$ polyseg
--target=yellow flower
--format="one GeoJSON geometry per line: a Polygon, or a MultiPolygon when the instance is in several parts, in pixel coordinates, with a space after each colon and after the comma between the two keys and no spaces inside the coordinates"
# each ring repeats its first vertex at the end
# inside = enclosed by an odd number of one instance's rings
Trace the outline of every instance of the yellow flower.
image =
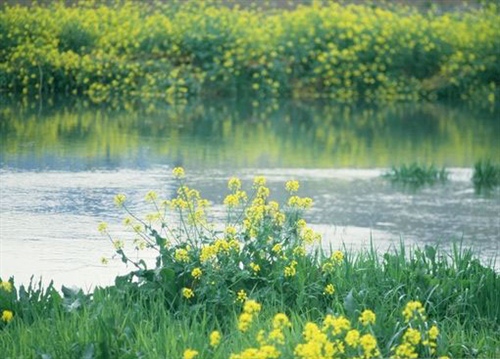
{"type": "Polygon", "coordinates": [[[369,334],[364,334],[360,339],[360,344],[364,351],[365,358],[366,357],[374,357],[379,356],[379,352],[377,348],[377,343],[376,339],[373,335],[369,334]]]}
{"type": "Polygon", "coordinates": [[[191,274],[195,279],[199,279],[202,275],[202,270],[198,267],[192,270],[191,274]]]}
{"type": "Polygon", "coordinates": [[[260,312],[261,308],[261,304],[253,300],[247,300],[244,305],[243,311],[246,313],[251,314],[257,313],[260,312]]]}
{"type": "Polygon", "coordinates": [[[268,338],[271,342],[277,343],[280,344],[284,344],[285,340],[285,337],[281,329],[277,328],[278,329],[274,329],[269,333],[268,338]]]}
{"type": "Polygon", "coordinates": [[[273,328],[277,329],[281,329],[285,327],[291,327],[291,323],[286,314],[282,313],[278,313],[274,316],[273,321],[273,328]]]}
{"type": "Polygon", "coordinates": [[[126,199],[126,196],[123,194],[117,194],[114,198],[114,202],[116,206],[121,207],[124,203],[126,199]]]}
{"type": "Polygon", "coordinates": [[[114,240],[113,243],[113,245],[116,250],[120,250],[124,248],[124,242],[121,240],[114,240]]]}
{"type": "Polygon", "coordinates": [[[240,200],[238,196],[235,194],[230,194],[226,196],[223,202],[223,204],[229,207],[236,207],[240,204],[240,200]]]}
{"type": "Polygon", "coordinates": [[[11,292],[12,290],[12,284],[8,281],[0,281],[0,288],[7,292],[11,292]]]}
{"type": "Polygon", "coordinates": [[[325,286],[323,294],[328,295],[333,295],[335,291],[333,284],[329,283],[331,284],[329,284],[325,286]]]}
{"type": "Polygon", "coordinates": [[[174,254],[174,259],[179,262],[188,262],[189,260],[189,255],[187,250],[185,249],[179,248],[181,249],[177,249],[174,254]]]}
{"type": "Polygon", "coordinates": [[[342,316],[334,317],[332,315],[328,315],[324,318],[323,322],[323,326],[322,330],[325,332],[329,330],[331,327],[333,335],[338,335],[344,331],[346,331],[350,330],[351,326],[351,325],[350,321],[346,318],[342,316]]]}
{"type": "Polygon", "coordinates": [[[406,324],[407,323],[415,317],[415,315],[416,315],[420,316],[424,321],[425,319],[425,311],[421,302],[417,301],[412,301],[408,302],[403,311],[403,315],[405,319],[406,324]]]}
{"type": "Polygon", "coordinates": [[[238,323],[238,329],[243,332],[247,331],[251,324],[253,319],[252,314],[244,312],[240,315],[238,323]]]}
{"type": "Polygon", "coordinates": [[[415,346],[420,343],[421,339],[421,334],[419,331],[419,330],[412,328],[408,328],[403,336],[403,340],[406,342],[411,344],[415,346]]]}
{"type": "Polygon", "coordinates": [[[296,269],[297,261],[293,260],[292,260],[289,266],[286,266],[284,270],[284,276],[287,277],[292,277],[296,275],[296,269]]]}
{"type": "Polygon", "coordinates": [[[108,264],[109,260],[105,257],[101,257],[101,264],[105,265],[108,264]]]}
{"type": "Polygon", "coordinates": [[[237,231],[235,227],[231,226],[228,226],[225,228],[225,232],[227,236],[234,237],[232,236],[236,235],[237,231]]]}
{"type": "Polygon", "coordinates": [[[333,252],[332,256],[331,257],[337,264],[341,263],[343,261],[344,255],[342,252],[337,250],[338,251],[333,252]]]}
{"type": "Polygon", "coordinates": [[[359,320],[362,324],[362,325],[366,326],[370,324],[374,324],[376,320],[376,316],[374,312],[368,309],[363,311],[359,318],[359,320]]]}
{"type": "Polygon", "coordinates": [[[107,230],[108,226],[106,222],[100,222],[98,226],[98,231],[102,233],[105,233],[107,230]]]}
{"type": "Polygon", "coordinates": [[[254,186],[258,187],[259,186],[265,186],[266,182],[266,178],[263,176],[256,176],[253,182],[254,186]]]}
{"type": "Polygon", "coordinates": [[[437,326],[435,325],[433,325],[428,331],[428,333],[429,339],[434,340],[436,340],[439,334],[439,330],[437,326]]]}
{"type": "Polygon", "coordinates": [[[13,312],[9,310],[4,310],[2,313],[2,315],[1,320],[8,323],[9,322],[13,319],[13,312]]]}
{"type": "Polygon", "coordinates": [[[221,335],[219,331],[212,331],[212,333],[210,335],[210,346],[215,347],[219,345],[221,339],[221,335]]]}
{"type": "Polygon", "coordinates": [[[358,345],[360,337],[360,333],[358,330],[354,329],[348,331],[345,338],[345,342],[350,346],[352,347],[356,347],[358,345]]]}
{"type": "Polygon", "coordinates": [[[300,257],[305,256],[306,252],[306,248],[305,250],[304,246],[298,246],[293,249],[293,254],[300,257]]]}
{"type": "Polygon", "coordinates": [[[286,191],[287,191],[290,193],[294,193],[298,191],[299,187],[300,186],[298,181],[294,180],[293,180],[286,182],[285,187],[286,191]]]}
{"type": "Polygon", "coordinates": [[[418,358],[418,353],[415,352],[415,347],[410,344],[405,342],[399,345],[395,348],[395,357],[398,358],[403,358],[414,359],[418,358]]]}
{"type": "Polygon", "coordinates": [[[184,351],[183,358],[184,359],[192,359],[196,357],[199,354],[198,351],[191,349],[187,349],[184,351]]]}
{"type": "Polygon", "coordinates": [[[157,193],[154,191],[150,191],[146,194],[145,199],[148,202],[154,202],[157,198],[157,193]]]}
{"type": "Polygon", "coordinates": [[[182,293],[183,297],[187,298],[185,299],[189,299],[193,297],[194,297],[194,293],[192,289],[188,288],[186,288],[186,287],[182,289],[182,293]]]}
{"type": "Polygon", "coordinates": [[[260,267],[259,265],[252,262],[250,264],[251,269],[256,273],[258,273],[260,271],[260,267]]]}
{"type": "Polygon", "coordinates": [[[174,177],[178,179],[184,178],[185,176],[185,172],[183,168],[181,167],[175,167],[172,172],[174,177]]]}
{"type": "Polygon", "coordinates": [[[281,251],[282,247],[282,245],[278,243],[279,244],[275,244],[272,248],[272,251],[276,253],[279,253],[281,251]]]}
{"type": "Polygon", "coordinates": [[[237,294],[237,301],[244,302],[247,298],[247,294],[244,289],[240,290],[237,294]]]}

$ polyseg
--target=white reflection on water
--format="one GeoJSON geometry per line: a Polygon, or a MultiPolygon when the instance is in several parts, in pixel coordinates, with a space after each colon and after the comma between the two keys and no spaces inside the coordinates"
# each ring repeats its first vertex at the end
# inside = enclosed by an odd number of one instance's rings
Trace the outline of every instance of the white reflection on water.
{"type": "MultiPolygon", "coordinates": [[[[314,209],[306,216],[310,223],[324,235],[324,247],[356,249],[369,247],[371,240],[377,249],[384,250],[404,239],[406,245],[438,243],[446,250],[453,240],[462,240],[465,246],[473,246],[487,262],[499,253],[500,231],[500,195],[498,190],[489,196],[477,196],[470,182],[471,170],[452,169],[449,183],[410,191],[395,187],[380,178],[381,169],[368,170],[346,169],[333,170],[295,169],[238,170],[234,173],[226,169],[221,170],[188,171],[189,185],[200,190],[203,196],[215,203],[221,203],[225,193],[227,179],[234,175],[241,177],[248,189],[254,174],[266,175],[271,192],[279,199],[285,199],[284,182],[290,178],[298,179],[302,185],[300,194],[312,197],[315,203],[314,209]]],[[[131,234],[123,231],[121,220],[124,214],[113,205],[114,194],[125,192],[133,212],[145,214],[149,210],[142,197],[151,189],[155,190],[163,197],[172,197],[176,191],[169,167],[157,167],[142,171],[136,170],[67,172],[17,172],[5,170],[0,171],[1,196],[0,209],[0,275],[3,280],[13,275],[17,283],[28,283],[31,276],[42,277],[44,284],[54,279],[57,289],[62,284],[90,289],[93,285],[111,285],[116,275],[131,271],[117,258],[105,266],[100,264],[100,257],[113,254],[111,243],[95,229],[101,220],[110,223],[110,230],[116,238],[131,239],[131,234]]],[[[215,212],[220,214],[223,210],[221,206],[214,206],[215,212]]]]}

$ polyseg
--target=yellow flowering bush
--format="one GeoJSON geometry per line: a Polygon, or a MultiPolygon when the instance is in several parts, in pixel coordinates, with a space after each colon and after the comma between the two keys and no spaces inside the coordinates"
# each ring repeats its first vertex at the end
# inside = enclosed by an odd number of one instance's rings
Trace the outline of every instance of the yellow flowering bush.
{"type": "Polygon", "coordinates": [[[272,10],[253,7],[226,6],[219,1],[191,1],[148,4],[131,1],[80,1],[77,6],[66,6],[61,2],[49,2],[50,5],[3,6],[0,13],[0,92],[28,98],[37,98],[62,94],[84,96],[94,103],[107,103],[118,107],[123,100],[149,102],[153,101],[184,102],[192,96],[251,95],[256,101],[284,96],[323,97],[349,102],[362,99],[366,101],[413,101],[422,99],[455,98],[495,103],[498,97],[500,72],[498,57],[500,15],[495,4],[453,12],[422,12],[409,7],[387,6],[342,5],[328,1],[315,1],[311,4],[272,10]]]}
{"type": "MultiPolygon", "coordinates": [[[[145,201],[155,212],[146,214],[143,220],[128,210],[127,196],[119,193],[115,198],[115,203],[128,214],[123,224],[137,237],[134,241],[136,251],[153,250],[158,254],[153,268],[149,268],[145,261],[134,259],[128,255],[124,240],[114,240],[106,225],[100,223],[99,230],[110,238],[116,253],[125,263],[130,263],[137,269],[118,280],[148,290],[163,290],[166,294],[166,300],[173,305],[206,305],[213,309],[214,314],[219,315],[236,303],[248,303],[248,297],[261,298],[271,291],[276,294],[276,299],[294,303],[307,297],[314,298],[320,308],[325,308],[337,292],[334,286],[336,273],[332,270],[317,270],[323,267],[340,265],[343,257],[339,250],[330,257],[307,254],[318,249],[318,242],[321,238],[306,222],[302,217],[307,206],[290,205],[288,198],[283,205],[270,199],[271,194],[264,177],[257,176],[248,193],[239,179],[233,177],[228,180],[229,193],[238,197],[238,203],[228,203],[227,196],[223,203],[227,210],[226,223],[222,226],[208,221],[210,204],[197,190],[188,187],[184,170],[180,168],[174,168],[173,175],[178,184],[176,196],[167,200],[162,200],[160,194],[151,191],[146,194],[145,201]],[[311,286],[308,282],[318,283],[311,286]]],[[[311,199],[298,197],[299,182],[291,181],[287,185],[290,198],[300,202],[312,203],[311,199]]],[[[240,329],[245,330],[250,322],[250,317],[244,314],[240,329]]]]}

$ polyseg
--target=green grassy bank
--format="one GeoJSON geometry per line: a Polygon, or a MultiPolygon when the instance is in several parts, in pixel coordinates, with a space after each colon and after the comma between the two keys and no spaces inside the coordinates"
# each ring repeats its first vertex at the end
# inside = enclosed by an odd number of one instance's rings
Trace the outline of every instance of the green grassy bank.
{"type": "Polygon", "coordinates": [[[316,2],[291,8],[261,9],[254,7],[223,6],[213,2],[184,2],[148,3],[120,1],[113,4],[81,0],[76,7],[59,4],[26,6],[4,6],[0,13],[0,93],[4,96],[35,98],[63,95],[79,95],[98,103],[119,104],[123,102],[184,101],[191,97],[238,96],[248,95],[254,97],[256,102],[278,97],[323,97],[345,102],[366,101],[411,101],[445,99],[463,99],[477,103],[494,104],[498,100],[500,72],[498,50],[500,46],[499,11],[493,4],[450,12],[425,12],[405,6],[377,7],[366,5],[341,5],[331,2],[316,2]]]}
{"type": "Polygon", "coordinates": [[[151,206],[152,212],[140,217],[130,211],[125,194],[116,195],[115,203],[127,213],[123,224],[135,235],[131,241],[116,239],[103,222],[98,228],[114,245],[115,255],[133,269],[128,275],[116,278],[115,286],[96,289],[89,294],[63,288],[62,295],[51,287],[45,289],[34,286],[16,288],[13,280],[0,282],[0,345],[4,358],[221,358],[244,359],[264,358],[393,358],[498,357],[500,342],[497,334],[500,328],[500,279],[492,263],[486,267],[468,250],[455,246],[447,254],[434,246],[408,249],[403,245],[381,255],[374,249],[357,252],[321,249],[316,243],[322,238],[303,220],[303,212],[313,204],[311,198],[297,196],[300,184],[292,180],[284,185],[290,196],[282,205],[272,200],[264,177],[256,177],[250,190],[243,190],[240,179],[232,178],[228,181],[229,192],[223,201],[228,213],[224,226],[211,224],[208,213],[209,203],[195,190],[187,186],[182,168],[175,168],[174,173],[179,182],[177,197],[162,201],[155,192],[146,193],[145,199],[151,206]],[[157,254],[154,265],[148,265],[132,252],[152,251],[157,254]]]}

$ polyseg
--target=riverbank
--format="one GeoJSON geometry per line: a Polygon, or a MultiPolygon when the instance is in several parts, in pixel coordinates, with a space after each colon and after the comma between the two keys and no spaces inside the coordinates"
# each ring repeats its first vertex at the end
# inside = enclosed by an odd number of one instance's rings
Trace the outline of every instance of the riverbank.
{"type": "Polygon", "coordinates": [[[315,348],[324,354],[334,349],[340,358],[364,353],[374,342],[373,350],[366,357],[385,357],[413,350],[421,357],[491,358],[498,356],[499,305],[497,300],[500,288],[499,276],[473,258],[467,250],[444,254],[431,247],[414,249],[404,258],[404,248],[380,256],[369,251],[346,253],[334,266],[333,285],[330,289],[316,281],[309,281],[312,273],[304,272],[300,264],[294,281],[284,280],[281,294],[272,284],[266,290],[247,291],[245,301],[241,292],[227,292],[233,300],[217,302],[217,296],[200,300],[198,289],[191,299],[177,295],[175,308],[168,302],[169,294],[162,289],[151,291],[145,286],[119,284],[111,287],[95,289],[92,293],[65,290],[64,295],[50,287],[13,288],[9,293],[3,284],[0,290],[1,309],[13,311],[12,320],[0,322],[0,342],[3,358],[35,358],[42,355],[53,358],[102,358],[189,358],[195,351],[199,353],[195,358],[252,358],[259,354],[264,358],[308,358],[308,348],[315,348]],[[254,299],[261,307],[260,313],[253,313],[245,331],[244,305],[254,299]],[[297,292],[290,298],[289,286],[303,282],[307,289],[303,296],[297,292]],[[407,308],[413,306],[416,311],[409,310],[413,318],[406,322],[407,308]],[[310,298],[307,293],[316,286],[317,294],[310,298]],[[215,303],[220,303],[219,312],[212,307],[215,303]],[[417,338],[412,343],[409,332],[417,338]],[[263,343],[261,330],[267,339],[263,343]],[[229,356],[238,352],[242,356],[229,356]]]}
{"type": "MultiPolygon", "coordinates": [[[[209,213],[212,204],[186,182],[184,168],[177,167],[172,170],[177,185],[175,193],[163,200],[155,191],[149,191],[144,198],[151,211],[145,214],[136,213],[137,208],[125,194],[116,194],[114,202],[125,214],[124,227],[135,236],[133,241],[123,240],[124,233],[101,222],[98,229],[114,249],[114,256],[129,266],[130,273],[115,278],[115,285],[104,288],[96,288],[90,293],[63,287],[62,294],[53,288],[34,284],[17,288],[13,278],[0,281],[0,342],[5,358],[36,357],[188,358],[296,358],[337,357],[344,358],[417,357],[434,358],[457,357],[497,357],[500,343],[496,335],[500,325],[500,276],[494,269],[495,263],[484,265],[468,250],[454,244],[447,253],[436,246],[408,247],[403,244],[380,254],[373,247],[363,250],[337,250],[320,244],[322,235],[302,217],[314,201],[309,197],[299,196],[300,183],[293,179],[283,184],[287,195],[281,204],[272,200],[266,178],[257,175],[248,191],[239,178],[233,177],[227,181],[228,193],[222,202],[226,211],[224,224],[218,223],[209,213]],[[147,262],[139,254],[153,252],[155,261],[147,262]]],[[[104,264],[112,258],[102,257],[104,264]]]]}
{"type": "Polygon", "coordinates": [[[206,2],[187,2],[183,3],[163,3],[154,6],[130,2],[122,2],[111,5],[97,2],[79,3],[78,7],[60,5],[3,7],[0,13],[0,93],[18,98],[45,98],[62,94],[83,97],[96,104],[105,103],[120,107],[123,102],[146,103],[154,101],[179,102],[198,97],[252,96],[256,105],[270,98],[325,98],[348,103],[358,102],[433,101],[437,99],[460,99],[489,106],[497,103],[500,75],[498,66],[499,30],[500,15],[494,5],[466,8],[458,12],[424,12],[408,7],[371,7],[367,5],[342,5],[331,3],[300,6],[294,9],[261,10],[257,8],[226,7],[206,2]]]}

